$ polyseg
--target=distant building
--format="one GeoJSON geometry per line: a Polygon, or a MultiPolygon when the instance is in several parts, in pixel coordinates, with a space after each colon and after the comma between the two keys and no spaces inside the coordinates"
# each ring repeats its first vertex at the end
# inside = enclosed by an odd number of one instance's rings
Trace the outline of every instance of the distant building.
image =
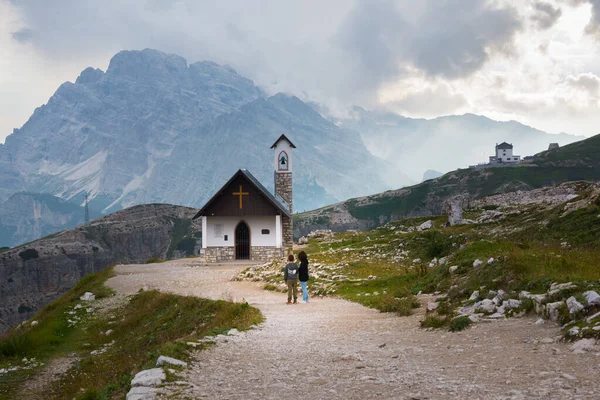
{"type": "Polygon", "coordinates": [[[550,143],[548,149],[549,150],[557,149],[559,148],[559,144],[557,143],[550,143]]]}
{"type": "Polygon", "coordinates": [[[496,144],[495,149],[495,156],[489,156],[489,164],[506,163],[518,163],[521,161],[521,157],[513,154],[513,145],[505,142],[500,144],[496,144]]]}

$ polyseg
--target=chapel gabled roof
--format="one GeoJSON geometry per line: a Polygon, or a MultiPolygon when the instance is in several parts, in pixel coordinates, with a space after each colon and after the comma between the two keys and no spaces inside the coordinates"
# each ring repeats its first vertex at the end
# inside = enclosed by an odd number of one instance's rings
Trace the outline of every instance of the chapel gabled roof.
{"type": "Polygon", "coordinates": [[[293,148],[297,148],[296,147],[283,133],[275,142],[271,147],[271,149],[275,147],[281,140],[285,140],[289,142],[291,147],[293,148]]]}
{"type": "Polygon", "coordinates": [[[513,147],[513,145],[506,142],[504,142],[496,146],[496,148],[499,149],[512,149],[513,147]]]}
{"type": "Polygon", "coordinates": [[[255,177],[246,169],[240,169],[231,177],[199,211],[192,219],[196,219],[201,216],[205,215],[206,210],[216,201],[219,196],[225,189],[228,186],[237,178],[241,176],[245,177],[261,194],[265,196],[266,200],[285,215],[291,218],[290,208],[288,203],[284,199],[277,195],[275,195],[270,192],[261,184],[259,180],[255,177]]]}

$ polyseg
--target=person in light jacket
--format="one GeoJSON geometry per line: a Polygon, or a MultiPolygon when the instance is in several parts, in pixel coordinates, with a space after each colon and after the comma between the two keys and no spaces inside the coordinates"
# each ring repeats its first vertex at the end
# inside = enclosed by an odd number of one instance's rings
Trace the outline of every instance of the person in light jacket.
{"type": "Polygon", "coordinates": [[[291,253],[288,258],[288,262],[284,268],[284,281],[286,282],[288,289],[288,293],[287,304],[292,304],[291,300],[293,295],[293,303],[296,304],[297,303],[298,281],[298,265],[294,261],[294,257],[291,253]]]}
{"type": "Polygon", "coordinates": [[[300,265],[298,270],[298,274],[300,283],[302,290],[303,298],[302,302],[307,303],[309,299],[308,294],[307,283],[309,279],[308,265],[308,261],[306,253],[302,251],[298,254],[298,258],[300,261],[300,265]]]}

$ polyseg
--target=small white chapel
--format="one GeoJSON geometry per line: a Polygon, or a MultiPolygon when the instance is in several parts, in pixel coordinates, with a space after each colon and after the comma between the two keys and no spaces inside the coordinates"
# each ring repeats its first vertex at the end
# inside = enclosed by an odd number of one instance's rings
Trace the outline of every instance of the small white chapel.
{"type": "Polygon", "coordinates": [[[292,252],[293,240],[292,211],[293,202],[292,191],[292,149],[297,148],[285,135],[281,135],[272,146],[274,167],[275,193],[270,193],[247,169],[239,169],[200,210],[192,219],[202,218],[202,246],[199,254],[207,262],[216,262],[241,260],[267,261],[285,257],[292,252]]]}

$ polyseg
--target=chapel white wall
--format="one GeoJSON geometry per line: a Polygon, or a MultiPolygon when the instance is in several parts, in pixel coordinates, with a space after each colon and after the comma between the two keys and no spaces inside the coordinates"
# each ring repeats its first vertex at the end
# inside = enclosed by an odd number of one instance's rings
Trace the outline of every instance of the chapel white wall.
{"type": "Polygon", "coordinates": [[[206,235],[203,230],[203,238],[206,236],[206,247],[233,247],[235,243],[235,228],[240,221],[244,221],[250,227],[251,246],[277,246],[277,237],[276,216],[260,216],[232,217],[221,217],[209,216],[207,219],[206,235]],[[215,230],[217,224],[222,224],[223,228],[221,233],[217,238],[215,230]],[[262,233],[262,229],[268,229],[270,233],[267,235],[262,233]],[[224,239],[226,234],[228,238],[227,242],[224,239]]]}

